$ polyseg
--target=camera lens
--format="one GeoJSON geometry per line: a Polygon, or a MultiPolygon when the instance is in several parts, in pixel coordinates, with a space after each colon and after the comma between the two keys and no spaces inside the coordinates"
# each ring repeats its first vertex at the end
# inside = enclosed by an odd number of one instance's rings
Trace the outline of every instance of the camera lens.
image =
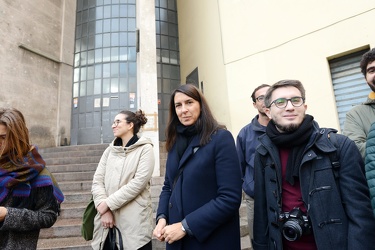
{"type": "Polygon", "coordinates": [[[293,219],[289,219],[283,226],[282,231],[283,236],[289,241],[294,241],[298,240],[301,236],[303,232],[302,228],[301,227],[298,222],[293,219]]]}

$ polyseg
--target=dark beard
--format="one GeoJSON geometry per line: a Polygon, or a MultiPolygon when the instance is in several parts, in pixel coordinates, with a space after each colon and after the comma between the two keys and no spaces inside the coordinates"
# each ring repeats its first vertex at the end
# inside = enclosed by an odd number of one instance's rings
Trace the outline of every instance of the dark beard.
{"type": "Polygon", "coordinates": [[[370,82],[366,82],[368,83],[368,85],[373,92],[375,92],[375,80],[374,80],[370,82]]]}
{"type": "Polygon", "coordinates": [[[276,127],[280,131],[284,133],[291,133],[295,131],[299,128],[300,124],[291,124],[286,126],[278,124],[274,121],[274,123],[276,127]]]}

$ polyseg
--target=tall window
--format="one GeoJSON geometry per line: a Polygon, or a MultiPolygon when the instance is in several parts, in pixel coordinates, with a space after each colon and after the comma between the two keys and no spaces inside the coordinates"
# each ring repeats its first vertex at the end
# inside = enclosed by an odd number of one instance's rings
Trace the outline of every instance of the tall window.
{"type": "Polygon", "coordinates": [[[123,109],[136,109],[137,87],[136,46],[136,0],[77,0],[77,8],[74,71],[73,90],[72,144],[103,143],[113,139],[110,123],[116,113],[123,109]]]}
{"type": "Polygon", "coordinates": [[[166,123],[168,119],[168,108],[171,92],[180,85],[180,70],[178,30],[177,13],[176,0],[155,0],[156,26],[156,36],[157,58],[157,72],[159,111],[159,138],[161,141],[165,140],[165,133],[166,123]]]}

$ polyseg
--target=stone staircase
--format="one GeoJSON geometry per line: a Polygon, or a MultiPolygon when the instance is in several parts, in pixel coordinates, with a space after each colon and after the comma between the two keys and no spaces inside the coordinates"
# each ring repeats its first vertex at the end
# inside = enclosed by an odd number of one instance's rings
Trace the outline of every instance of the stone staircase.
{"type": "MultiPolygon", "coordinates": [[[[83,212],[91,196],[91,186],[93,175],[101,156],[108,144],[99,144],[97,145],[88,145],[70,146],[40,149],[40,153],[46,162],[48,168],[53,174],[57,180],[65,196],[65,200],[61,205],[61,213],[53,227],[41,230],[37,250],[91,250],[90,241],[86,241],[80,236],[81,224],[83,212]]],[[[247,225],[245,204],[243,203],[240,208],[241,224],[241,238],[242,250],[250,249],[247,225]]],[[[151,192],[154,211],[156,210],[159,196],[164,179],[162,175],[161,177],[153,177],[151,181],[151,192]]],[[[164,174],[165,168],[166,153],[162,145],[160,147],[160,155],[161,173],[164,174]]],[[[165,250],[165,243],[153,239],[153,250],[165,250]]]]}

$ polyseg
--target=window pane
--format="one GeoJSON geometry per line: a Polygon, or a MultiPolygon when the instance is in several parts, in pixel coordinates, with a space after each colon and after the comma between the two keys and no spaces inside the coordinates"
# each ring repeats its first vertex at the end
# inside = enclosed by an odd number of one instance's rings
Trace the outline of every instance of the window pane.
{"type": "Polygon", "coordinates": [[[109,78],[107,79],[103,79],[103,94],[109,93],[110,89],[110,80],[109,78]]]}
{"type": "Polygon", "coordinates": [[[103,62],[109,62],[110,60],[110,48],[107,48],[103,49],[103,62]]]}
{"type": "Polygon", "coordinates": [[[103,7],[101,6],[99,7],[98,5],[96,8],[96,19],[102,19],[103,17],[103,7]]]}
{"type": "Polygon", "coordinates": [[[86,80],[86,76],[87,68],[83,67],[81,69],[80,80],[82,81],[86,80]]]}
{"type": "Polygon", "coordinates": [[[87,50],[87,37],[82,37],[81,42],[81,51],[83,51],[87,50]]]}
{"type": "Polygon", "coordinates": [[[92,8],[90,9],[89,10],[89,21],[95,20],[95,11],[97,11],[93,8],[92,8]]]}
{"type": "Polygon", "coordinates": [[[82,34],[81,32],[82,37],[87,36],[88,32],[88,24],[87,23],[83,23],[81,27],[82,27],[82,32],[81,30],[82,34]]]}
{"type": "Polygon", "coordinates": [[[110,17],[114,18],[115,17],[119,17],[119,5],[114,5],[110,6],[112,7],[112,16],[110,17]]]}
{"type": "Polygon", "coordinates": [[[129,47],[128,57],[128,61],[136,61],[136,48],[134,47],[129,47]]]}
{"type": "Polygon", "coordinates": [[[103,46],[102,40],[103,38],[102,34],[98,34],[100,35],[96,35],[95,38],[95,48],[99,48],[103,46]]]}
{"type": "Polygon", "coordinates": [[[95,63],[102,62],[102,49],[96,49],[95,52],[95,63]]]}
{"type": "Polygon", "coordinates": [[[127,51],[127,47],[121,47],[120,50],[120,56],[119,60],[123,61],[127,61],[128,60],[127,51]]]}
{"type": "Polygon", "coordinates": [[[110,33],[106,33],[108,34],[103,34],[103,47],[109,47],[110,45],[110,33]]]}
{"type": "Polygon", "coordinates": [[[108,63],[104,64],[103,65],[103,78],[109,78],[110,76],[110,64],[108,63]]]}
{"type": "Polygon", "coordinates": [[[77,53],[75,55],[74,63],[74,67],[80,66],[80,55],[81,54],[77,53]]]}
{"type": "Polygon", "coordinates": [[[101,93],[101,79],[96,79],[94,82],[94,95],[102,94],[101,93]]]}
{"type": "Polygon", "coordinates": [[[82,21],[83,23],[88,21],[88,10],[84,10],[83,12],[82,10],[82,21]]]}
{"type": "Polygon", "coordinates": [[[136,45],[135,32],[129,32],[128,35],[128,46],[134,46],[136,45]]]}
{"type": "Polygon", "coordinates": [[[136,22],[135,18],[128,18],[128,31],[135,31],[136,29],[136,22]]]}
{"type": "Polygon", "coordinates": [[[162,56],[161,54],[162,58],[162,62],[165,63],[169,63],[169,51],[167,50],[162,50],[162,56]]]}
{"type": "Polygon", "coordinates": [[[119,19],[117,18],[113,19],[111,21],[111,30],[112,32],[116,32],[119,31],[119,19]]]}
{"type": "Polygon", "coordinates": [[[119,40],[120,38],[119,45],[120,46],[126,46],[128,45],[127,40],[127,33],[123,32],[121,32],[120,35],[119,40]]]}
{"type": "Polygon", "coordinates": [[[96,66],[95,64],[95,78],[101,78],[102,76],[102,66],[101,64],[97,64],[96,66]]]}
{"type": "Polygon", "coordinates": [[[127,64],[125,63],[120,63],[120,77],[127,77],[128,73],[127,72],[127,64]]]}
{"type": "Polygon", "coordinates": [[[85,52],[81,52],[81,56],[80,57],[81,61],[80,62],[81,66],[87,65],[87,51],[83,51],[85,52]]]}
{"type": "Polygon", "coordinates": [[[120,5],[120,15],[119,13],[120,17],[127,17],[127,5],[120,5]]]}
{"type": "Polygon", "coordinates": [[[90,80],[94,79],[94,66],[89,66],[87,69],[87,79],[90,80]]]}
{"type": "Polygon", "coordinates": [[[74,71],[74,82],[78,82],[79,80],[80,68],[75,68],[74,71]]]}
{"type": "Polygon", "coordinates": [[[90,52],[89,50],[87,54],[88,56],[87,62],[90,66],[90,64],[94,64],[94,58],[95,58],[94,54],[94,50],[90,50],[90,52]]]}
{"type": "Polygon", "coordinates": [[[110,18],[111,16],[111,6],[104,6],[104,13],[103,17],[106,18],[110,18]]]}
{"type": "Polygon", "coordinates": [[[80,82],[80,96],[85,96],[86,94],[86,82],[84,81],[82,82],[80,82]]]}
{"type": "Polygon", "coordinates": [[[109,19],[105,19],[103,22],[103,32],[110,32],[110,27],[111,29],[110,24],[111,26],[111,20],[109,19]]]}
{"type": "Polygon", "coordinates": [[[135,77],[136,75],[136,63],[129,63],[129,78],[130,76],[135,77]]]}
{"type": "Polygon", "coordinates": [[[119,91],[122,92],[128,92],[128,89],[127,78],[120,78],[119,91]]]}
{"type": "Polygon", "coordinates": [[[90,80],[92,81],[87,81],[87,93],[85,94],[89,95],[93,95],[94,91],[94,81],[90,80]]]}
{"type": "Polygon", "coordinates": [[[119,46],[119,34],[117,33],[111,33],[111,44],[112,48],[114,46],[119,46]]]}
{"type": "Polygon", "coordinates": [[[120,92],[117,90],[119,90],[118,85],[118,78],[112,78],[111,81],[111,93],[116,93],[120,92]]]}
{"type": "Polygon", "coordinates": [[[111,77],[114,78],[119,76],[119,63],[111,63],[111,77]]]}
{"type": "Polygon", "coordinates": [[[128,17],[134,17],[136,16],[136,12],[135,5],[128,5],[128,17]]]}
{"type": "Polygon", "coordinates": [[[95,40],[95,36],[89,36],[88,39],[88,47],[89,51],[90,49],[94,49],[95,40]]]}
{"type": "Polygon", "coordinates": [[[111,61],[118,61],[119,59],[119,48],[117,47],[113,48],[111,48],[111,61]]]}
{"type": "Polygon", "coordinates": [[[78,97],[78,82],[77,82],[73,84],[73,97],[78,97]]]}
{"type": "Polygon", "coordinates": [[[98,20],[97,22],[96,20],[96,25],[95,30],[96,28],[95,32],[98,33],[102,33],[103,31],[103,22],[102,20],[98,20]]]}
{"type": "Polygon", "coordinates": [[[161,48],[165,49],[169,49],[169,45],[168,38],[167,36],[161,36],[161,48]]]}
{"type": "Polygon", "coordinates": [[[80,38],[82,33],[81,34],[82,30],[82,26],[81,25],[77,25],[76,28],[76,38],[80,38]]]}
{"type": "Polygon", "coordinates": [[[119,30],[122,31],[127,31],[128,27],[128,25],[127,18],[120,18],[119,30]]]}

